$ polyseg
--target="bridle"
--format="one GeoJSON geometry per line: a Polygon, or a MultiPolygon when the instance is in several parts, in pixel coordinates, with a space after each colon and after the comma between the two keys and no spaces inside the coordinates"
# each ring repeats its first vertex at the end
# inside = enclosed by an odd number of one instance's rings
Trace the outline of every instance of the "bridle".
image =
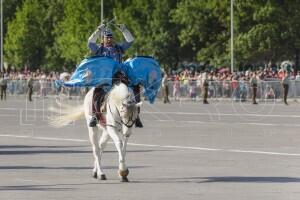
{"type": "MultiPolygon", "coordinates": [[[[120,122],[118,121],[113,117],[116,123],[118,123],[120,125],[124,125],[128,128],[130,128],[135,124],[136,120],[136,119],[137,118],[133,119],[134,111],[132,111],[127,122],[123,121],[122,117],[121,117],[119,109],[118,109],[116,105],[115,108],[118,114],[118,116],[120,120],[120,122]]],[[[114,116],[111,110],[111,107],[109,103],[108,104],[109,110],[112,115],[113,116],[114,116]]],[[[113,125],[109,125],[107,126],[111,126],[113,125]]]]}
{"type": "MultiPolygon", "coordinates": [[[[137,119],[138,118],[133,119],[134,117],[134,108],[132,108],[132,111],[127,122],[122,119],[120,112],[117,106],[116,105],[114,106],[117,112],[118,116],[117,116],[120,120],[120,122],[115,118],[113,113],[112,112],[111,106],[109,102],[106,103],[108,103],[109,111],[113,117],[115,122],[121,126],[123,125],[127,127],[128,128],[132,128],[132,127],[135,123],[137,119]]],[[[125,105],[122,103],[122,106],[131,107],[131,106],[135,106],[134,102],[133,104],[125,105]]],[[[113,125],[107,124],[105,125],[108,126],[114,127],[117,128],[113,125]]]]}

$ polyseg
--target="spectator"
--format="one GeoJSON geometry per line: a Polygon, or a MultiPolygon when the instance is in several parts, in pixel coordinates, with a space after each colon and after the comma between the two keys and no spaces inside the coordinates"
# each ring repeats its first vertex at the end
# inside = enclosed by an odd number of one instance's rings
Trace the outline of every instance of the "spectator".
{"type": "Polygon", "coordinates": [[[41,97],[45,97],[46,96],[46,92],[47,84],[46,76],[44,73],[40,78],[39,82],[40,84],[40,95],[41,97]]]}
{"type": "Polygon", "coordinates": [[[300,71],[298,71],[296,76],[295,79],[296,81],[300,81],[300,71]]]}
{"type": "Polygon", "coordinates": [[[273,87],[272,87],[269,85],[267,85],[265,97],[267,99],[274,99],[275,97],[275,93],[273,87]]]}
{"type": "Polygon", "coordinates": [[[178,100],[179,100],[180,94],[180,78],[178,74],[176,74],[174,79],[173,86],[173,96],[175,101],[178,100]]]}

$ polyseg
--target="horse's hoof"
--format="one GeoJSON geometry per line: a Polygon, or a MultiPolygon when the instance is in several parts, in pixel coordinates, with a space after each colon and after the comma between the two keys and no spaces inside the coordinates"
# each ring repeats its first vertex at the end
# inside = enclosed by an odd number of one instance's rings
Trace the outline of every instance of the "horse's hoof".
{"type": "Polygon", "coordinates": [[[119,170],[119,173],[120,177],[127,177],[129,173],[129,170],[127,169],[125,170],[119,170]]]}
{"type": "Polygon", "coordinates": [[[107,180],[106,175],[105,174],[101,174],[100,179],[101,180],[107,180]]]}
{"type": "Polygon", "coordinates": [[[93,176],[92,177],[96,179],[97,179],[97,172],[93,172],[93,176]]]}
{"type": "Polygon", "coordinates": [[[126,177],[121,177],[121,182],[129,182],[128,178],[126,177]]]}

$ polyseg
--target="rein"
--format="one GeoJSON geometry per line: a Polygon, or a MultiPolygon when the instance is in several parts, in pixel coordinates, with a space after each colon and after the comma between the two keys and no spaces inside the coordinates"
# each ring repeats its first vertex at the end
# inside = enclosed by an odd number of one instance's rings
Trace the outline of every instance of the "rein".
{"type": "MultiPolygon", "coordinates": [[[[131,113],[127,122],[123,121],[122,117],[121,116],[120,112],[117,106],[115,104],[116,111],[117,109],[118,116],[120,120],[120,123],[117,119],[116,121],[114,114],[112,112],[111,106],[109,102],[110,101],[107,101],[110,113],[112,114],[114,121],[120,125],[120,126],[124,125],[128,128],[132,128],[132,127],[135,123],[137,119],[138,118],[134,119],[133,120],[134,111],[134,109],[131,113]]],[[[112,126],[114,125],[107,124],[107,126],[109,126],[117,128],[118,127],[112,126]]],[[[122,104],[123,106],[125,105],[123,104],[122,104]]],[[[109,97],[108,98],[109,100],[109,97]]]]}
{"type": "MultiPolygon", "coordinates": [[[[136,120],[135,118],[133,121],[133,113],[135,112],[131,112],[131,114],[127,122],[125,122],[123,121],[119,111],[116,105],[115,107],[118,113],[118,115],[120,119],[121,123],[119,122],[114,118],[115,122],[116,122],[121,125],[124,125],[128,128],[130,128],[135,124],[136,120]]],[[[111,110],[111,107],[109,103],[108,104],[108,105],[110,112],[112,115],[113,116],[114,116],[111,110]]],[[[109,125],[107,126],[111,126],[113,127],[115,126],[109,125]]]]}

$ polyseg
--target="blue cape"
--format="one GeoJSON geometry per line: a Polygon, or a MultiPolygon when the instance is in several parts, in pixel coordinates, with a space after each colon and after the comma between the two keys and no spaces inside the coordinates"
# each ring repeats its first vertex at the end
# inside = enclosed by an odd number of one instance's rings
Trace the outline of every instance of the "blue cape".
{"type": "Polygon", "coordinates": [[[63,85],[69,87],[84,87],[95,86],[103,84],[107,84],[107,85],[111,86],[112,82],[112,78],[115,73],[119,70],[121,70],[120,65],[119,63],[108,57],[91,57],[86,59],[85,59],[81,62],[72,75],[70,79],[70,81],[64,82],[63,85]]]}
{"type": "Polygon", "coordinates": [[[151,57],[139,56],[132,59],[130,59],[124,62],[122,66],[122,69],[130,80],[130,86],[141,84],[144,88],[145,89],[144,94],[147,99],[150,103],[154,103],[155,99],[160,88],[162,79],[160,67],[157,61],[153,58],[151,57]]]}
{"type": "Polygon", "coordinates": [[[140,84],[145,88],[144,94],[147,99],[150,103],[154,103],[156,97],[161,85],[161,80],[162,80],[160,67],[157,61],[151,57],[136,57],[132,59],[128,60],[121,64],[120,64],[109,57],[90,57],[82,61],[72,75],[69,81],[65,82],[61,81],[56,82],[57,86],[62,85],[69,87],[92,87],[100,85],[105,84],[111,87],[112,83],[112,78],[117,71],[122,70],[127,76],[130,82],[129,88],[136,85],[140,84]]]}

